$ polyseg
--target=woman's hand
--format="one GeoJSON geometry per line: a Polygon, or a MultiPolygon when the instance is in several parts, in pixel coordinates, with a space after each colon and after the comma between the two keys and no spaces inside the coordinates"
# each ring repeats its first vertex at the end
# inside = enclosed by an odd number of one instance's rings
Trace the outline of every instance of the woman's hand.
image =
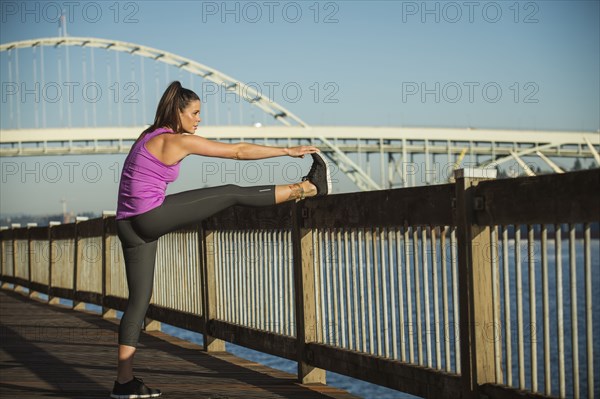
{"type": "Polygon", "coordinates": [[[291,147],[287,149],[288,151],[288,155],[292,157],[304,158],[304,155],[319,152],[318,148],[314,146],[297,146],[295,147],[291,147]]]}

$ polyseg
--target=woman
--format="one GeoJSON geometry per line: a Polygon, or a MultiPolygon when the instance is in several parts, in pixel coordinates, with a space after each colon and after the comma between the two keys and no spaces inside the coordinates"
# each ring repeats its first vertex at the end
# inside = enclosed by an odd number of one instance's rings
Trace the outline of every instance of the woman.
{"type": "Polygon", "coordinates": [[[129,293],[128,303],[119,326],[118,373],[111,396],[118,399],[156,397],[161,395],[159,390],[147,387],[142,380],[133,376],[133,359],[144,318],[152,293],[156,248],[159,237],[188,225],[196,223],[232,205],[265,206],[327,194],[332,190],[326,163],[315,146],[302,146],[283,148],[257,145],[246,143],[227,144],[211,141],[194,134],[200,120],[200,99],[194,92],[184,88],[176,81],[168,87],[159,102],[153,124],[141,134],[132,147],[124,163],[120,182],[117,212],[117,230],[123,249],[129,293]],[[315,158],[311,170],[301,182],[287,185],[272,185],[249,187],[230,185],[193,190],[165,196],[167,184],[176,180],[182,159],[191,154],[240,160],[254,160],[280,156],[302,157],[309,153],[315,158]]]}

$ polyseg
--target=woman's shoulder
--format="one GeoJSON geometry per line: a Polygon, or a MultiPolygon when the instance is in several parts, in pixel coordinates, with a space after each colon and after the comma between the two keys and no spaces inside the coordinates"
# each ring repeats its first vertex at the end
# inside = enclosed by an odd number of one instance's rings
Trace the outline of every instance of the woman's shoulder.
{"type": "Polygon", "coordinates": [[[171,165],[175,164],[185,157],[188,154],[184,151],[185,143],[181,140],[183,139],[182,134],[171,132],[164,132],[161,134],[156,135],[148,140],[145,145],[146,150],[166,165],[171,165]]]}

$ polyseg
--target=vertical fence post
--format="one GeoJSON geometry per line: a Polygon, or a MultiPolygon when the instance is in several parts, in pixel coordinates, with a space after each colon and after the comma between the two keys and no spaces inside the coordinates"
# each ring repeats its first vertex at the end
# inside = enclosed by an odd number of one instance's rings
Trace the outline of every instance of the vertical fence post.
{"type": "Polygon", "coordinates": [[[51,270],[51,256],[52,250],[50,240],[50,235],[51,233],[50,226],[44,228],[45,232],[44,236],[45,240],[44,245],[48,244],[47,245],[48,251],[47,257],[45,258],[46,262],[45,262],[39,266],[46,268],[47,272],[47,280],[45,281],[46,285],[46,292],[47,296],[46,300],[49,305],[51,297],[51,277],[52,279],[50,268],[51,270]]]}
{"type": "Polygon", "coordinates": [[[204,228],[200,227],[198,231],[200,253],[200,259],[202,275],[201,277],[202,285],[203,309],[204,329],[203,344],[205,352],[220,352],[225,351],[225,341],[224,341],[213,336],[214,333],[211,320],[216,317],[217,311],[217,292],[215,266],[214,238],[215,233],[204,228]]]}
{"type": "Polygon", "coordinates": [[[50,221],[48,229],[49,233],[48,232],[49,248],[49,264],[48,301],[49,304],[54,305],[60,304],[60,298],[53,296],[53,286],[52,288],[54,270],[55,258],[54,250],[55,250],[53,243],[53,231],[52,227],[55,226],[60,225],[60,222],[54,222],[50,221]]]}
{"type": "Polygon", "coordinates": [[[77,300],[78,296],[77,281],[80,262],[80,253],[81,249],[79,243],[79,223],[84,220],[87,220],[87,218],[81,218],[77,217],[75,224],[74,247],[73,275],[73,281],[72,285],[73,289],[73,300],[72,304],[74,310],[85,310],[85,303],[77,300]]]}
{"type": "MultiPolygon", "coordinates": [[[[17,275],[17,271],[18,267],[21,263],[22,259],[22,254],[19,253],[18,249],[17,240],[18,234],[15,235],[13,235],[12,247],[13,251],[13,275],[16,279],[17,275]]],[[[21,284],[15,283],[13,289],[14,291],[19,293],[23,295],[27,295],[25,289],[21,284]]],[[[14,227],[21,229],[20,224],[13,224],[14,227]]]]}
{"type": "Polygon", "coordinates": [[[7,287],[7,283],[2,280],[5,277],[5,244],[6,240],[5,239],[8,232],[8,229],[4,226],[3,225],[0,229],[0,278],[1,282],[0,289],[3,289],[7,287]]]}
{"type": "MultiPolygon", "coordinates": [[[[12,253],[10,252],[12,249],[12,242],[14,235],[14,230],[11,228],[5,227],[7,228],[3,228],[1,248],[2,276],[7,277],[12,277],[8,275],[8,268],[7,261],[10,256],[12,260],[12,253]],[[11,243],[9,246],[9,242],[11,243]]],[[[11,283],[3,281],[0,288],[5,289],[10,289],[11,283]]],[[[13,277],[14,275],[14,264],[13,266],[13,277]]]]}
{"type": "Polygon", "coordinates": [[[29,291],[29,297],[33,299],[40,299],[40,295],[39,292],[32,289],[32,281],[33,283],[32,272],[33,267],[32,263],[32,259],[35,255],[32,246],[31,232],[31,228],[37,227],[37,223],[27,223],[28,231],[27,241],[28,261],[28,269],[29,291]]]}
{"type": "Polygon", "coordinates": [[[491,246],[490,227],[477,225],[475,211],[485,208],[484,198],[473,198],[472,189],[481,181],[495,178],[497,170],[487,169],[461,169],[455,171],[456,185],[456,214],[458,243],[460,335],[461,373],[465,398],[476,397],[479,385],[496,382],[496,369],[494,340],[499,338],[496,335],[496,322],[494,318],[494,306],[499,307],[499,302],[494,303],[491,293],[496,292],[492,288],[492,251],[497,252],[491,246]]]}
{"type": "MultiPolygon", "coordinates": [[[[161,331],[162,323],[158,320],[153,319],[147,316],[148,312],[147,311],[145,317],[144,315],[143,331],[161,331]]],[[[153,288],[153,293],[150,302],[150,306],[155,306],[156,300],[155,290],[153,288]]],[[[158,248],[154,258],[155,266],[155,270],[156,268],[157,259],[158,253],[158,248]]],[[[157,294],[160,295],[160,289],[157,294]]],[[[153,285],[155,284],[153,281],[153,285]]]]}
{"type": "Polygon", "coordinates": [[[114,219],[110,217],[114,217],[115,213],[110,211],[104,211],[102,215],[103,220],[102,243],[102,289],[101,287],[102,295],[101,303],[102,309],[102,317],[108,319],[113,319],[117,317],[116,310],[106,306],[107,287],[111,285],[112,277],[112,248],[109,242],[110,223],[114,223],[114,219]]]}
{"type": "Polygon", "coordinates": [[[309,365],[314,361],[312,352],[308,348],[308,343],[317,341],[317,306],[315,293],[314,262],[315,257],[313,245],[313,230],[304,228],[303,220],[307,215],[308,209],[300,203],[293,205],[292,216],[293,220],[292,233],[295,300],[297,354],[298,358],[298,378],[301,383],[326,383],[326,371],[309,365]]]}
{"type": "MultiPolygon", "coordinates": [[[[14,243],[15,235],[15,226],[13,223],[8,231],[9,235],[9,241],[5,243],[4,248],[6,252],[4,258],[7,262],[10,258],[10,262],[12,266],[10,273],[9,270],[8,265],[5,265],[4,271],[7,277],[10,277],[14,279],[15,275],[14,243]]],[[[16,284],[12,283],[4,283],[3,288],[14,290],[16,284]]]]}
{"type": "MultiPolygon", "coordinates": [[[[14,277],[14,261],[12,252],[13,248],[12,243],[14,239],[14,230],[11,226],[11,228],[7,229],[7,232],[9,240],[3,242],[3,251],[6,253],[3,253],[3,262],[5,261],[3,268],[3,274],[7,277],[14,277]],[[9,271],[8,262],[9,258],[13,265],[12,270],[13,268],[12,276],[8,275],[9,271]]],[[[14,284],[5,281],[2,285],[3,289],[11,290],[14,288],[14,284]]]]}
{"type": "Polygon", "coordinates": [[[27,223],[27,252],[28,266],[27,264],[28,272],[28,289],[29,287],[28,297],[33,298],[36,296],[36,292],[33,291],[31,287],[32,285],[32,260],[31,239],[31,235],[30,231],[31,227],[34,227],[38,224],[32,223],[27,223]]]}

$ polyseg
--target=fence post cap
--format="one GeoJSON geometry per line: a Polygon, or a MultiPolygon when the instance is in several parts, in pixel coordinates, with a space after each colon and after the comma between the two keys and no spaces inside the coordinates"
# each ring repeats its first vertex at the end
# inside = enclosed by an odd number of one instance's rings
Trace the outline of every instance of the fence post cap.
{"type": "Polygon", "coordinates": [[[49,223],[49,227],[61,225],[61,222],[57,221],[50,221],[49,223]]]}
{"type": "Polygon", "coordinates": [[[36,227],[39,225],[36,223],[27,223],[27,227],[29,228],[30,227],[36,227]]]}
{"type": "Polygon", "coordinates": [[[465,178],[489,179],[493,179],[497,178],[497,168],[463,168],[454,170],[454,179],[465,178]]]}
{"type": "Polygon", "coordinates": [[[89,217],[81,216],[77,216],[76,218],[76,222],[87,221],[89,220],[89,217]]]}
{"type": "Polygon", "coordinates": [[[105,210],[102,212],[102,216],[105,217],[116,216],[116,211],[111,211],[105,210]]]}

